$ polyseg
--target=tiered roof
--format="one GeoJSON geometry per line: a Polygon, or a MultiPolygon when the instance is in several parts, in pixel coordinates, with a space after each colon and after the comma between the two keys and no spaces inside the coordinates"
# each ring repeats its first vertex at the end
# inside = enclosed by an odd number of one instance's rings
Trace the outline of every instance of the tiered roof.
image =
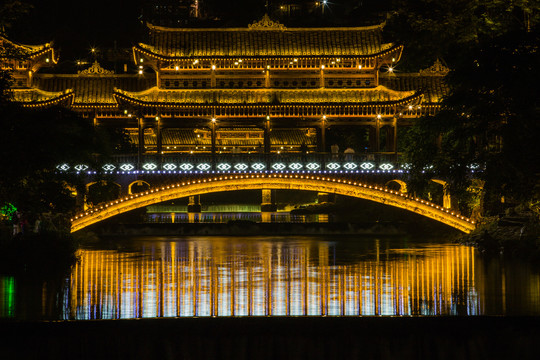
{"type": "Polygon", "coordinates": [[[53,105],[65,101],[72,102],[73,96],[73,92],[69,90],[53,92],[45,91],[38,89],[33,88],[31,89],[13,89],[13,101],[21,104],[26,107],[45,106],[53,105]]]}
{"type": "Polygon", "coordinates": [[[116,93],[119,99],[131,99],[141,103],[147,103],[168,105],[181,104],[220,104],[224,105],[235,104],[243,105],[256,104],[297,104],[308,103],[312,104],[323,103],[379,103],[399,101],[415,95],[417,91],[395,91],[382,86],[369,89],[314,89],[310,90],[300,89],[283,90],[261,89],[241,89],[227,90],[219,89],[197,90],[164,90],[156,87],[140,92],[133,92],[117,89],[116,93]]]}
{"type": "Polygon", "coordinates": [[[4,36],[0,34],[0,47],[8,48],[8,47],[12,48],[18,52],[22,56],[29,59],[38,57],[49,52],[53,53],[52,54],[51,61],[55,63],[57,62],[57,58],[54,55],[54,49],[52,43],[48,43],[36,45],[30,45],[22,44],[12,41],[8,39],[4,36]]]}
{"type": "Polygon", "coordinates": [[[126,75],[119,75],[111,74],[104,76],[59,75],[40,74],[34,78],[33,86],[46,91],[56,92],[68,89],[72,89],[74,94],[73,105],[117,105],[116,101],[113,95],[115,87],[137,92],[148,88],[155,84],[155,77],[149,77],[126,75]]]}
{"type": "Polygon", "coordinates": [[[150,44],[139,44],[139,47],[153,53],[169,57],[214,57],[269,56],[297,56],[308,55],[340,56],[351,55],[362,56],[376,54],[391,48],[393,44],[386,44],[382,42],[382,25],[367,27],[343,28],[292,28],[288,29],[282,26],[252,26],[248,28],[195,29],[191,28],[168,28],[149,25],[150,33],[150,44]]]}

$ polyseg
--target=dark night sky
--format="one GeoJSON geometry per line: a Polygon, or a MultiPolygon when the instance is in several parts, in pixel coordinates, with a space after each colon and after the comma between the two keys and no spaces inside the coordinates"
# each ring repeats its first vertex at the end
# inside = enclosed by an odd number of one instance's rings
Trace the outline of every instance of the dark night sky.
{"type": "MultiPolygon", "coordinates": [[[[61,62],[72,61],[90,56],[89,49],[93,46],[100,48],[111,48],[115,46],[122,48],[129,48],[135,43],[145,41],[146,28],[143,24],[142,17],[144,5],[149,0],[95,0],[88,2],[69,0],[25,0],[26,3],[31,3],[34,7],[30,14],[20,19],[7,34],[14,40],[29,44],[35,44],[54,41],[56,46],[61,52],[61,62]]],[[[244,26],[260,18],[265,11],[265,0],[206,0],[209,10],[214,11],[213,18],[218,17],[222,20],[218,22],[209,20],[198,26],[244,26]]],[[[336,24],[343,25],[357,25],[360,18],[369,17],[371,13],[376,13],[388,5],[389,0],[333,0],[325,17],[326,24],[319,19],[304,17],[295,21],[311,22],[316,26],[336,24]]]]}

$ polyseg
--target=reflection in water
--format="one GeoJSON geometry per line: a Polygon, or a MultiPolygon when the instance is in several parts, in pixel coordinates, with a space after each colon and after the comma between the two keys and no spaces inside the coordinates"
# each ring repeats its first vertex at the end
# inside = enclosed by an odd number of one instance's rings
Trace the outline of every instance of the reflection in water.
{"type": "Polygon", "coordinates": [[[259,241],[251,243],[247,241],[237,242],[214,240],[161,243],[143,247],[140,254],[111,251],[82,251],[80,263],[75,267],[71,279],[69,302],[64,307],[71,310],[65,317],[80,319],[197,316],[348,315],[397,315],[420,314],[424,315],[447,314],[481,314],[473,276],[475,263],[472,248],[461,246],[439,246],[417,250],[404,250],[388,253],[382,261],[379,251],[371,258],[349,264],[335,265],[332,244],[327,242],[295,242],[293,247],[283,242],[259,241]]]}
{"type": "Polygon", "coordinates": [[[0,318],[7,318],[14,317],[15,313],[15,279],[12,277],[0,277],[0,318]]]}
{"type": "Polygon", "coordinates": [[[327,214],[294,215],[287,212],[213,212],[191,213],[183,212],[185,213],[152,213],[147,215],[146,222],[151,223],[226,223],[230,221],[248,221],[268,223],[304,223],[308,222],[319,223],[325,223],[332,222],[332,217],[327,214]]]}
{"type": "Polygon", "coordinates": [[[80,260],[68,276],[48,279],[25,277],[0,276],[0,318],[14,317],[21,320],[58,319],[103,319],[202,316],[281,316],[436,315],[540,315],[540,275],[527,266],[497,258],[487,259],[475,255],[475,250],[468,246],[411,243],[403,239],[342,238],[325,241],[323,237],[209,237],[177,240],[150,238],[139,240],[131,238],[116,242],[123,250],[86,249],[80,251],[80,260]]]}

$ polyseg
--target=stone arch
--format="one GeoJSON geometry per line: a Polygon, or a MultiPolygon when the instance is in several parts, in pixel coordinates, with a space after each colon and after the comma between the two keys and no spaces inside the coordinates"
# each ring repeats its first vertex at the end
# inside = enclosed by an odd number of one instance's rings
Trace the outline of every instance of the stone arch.
{"type": "Polygon", "coordinates": [[[145,181],[141,180],[137,180],[135,181],[134,181],[128,185],[128,194],[131,195],[135,193],[142,192],[143,192],[150,189],[151,187],[149,183],[145,181]],[[136,186],[140,189],[136,189],[141,191],[137,191],[133,192],[133,187],[136,186]],[[141,188],[145,187],[142,190],[141,188]]]}
{"type": "Polygon", "coordinates": [[[91,207],[96,204],[106,201],[109,201],[119,197],[121,193],[121,185],[117,183],[112,181],[103,180],[99,180],[86,184],[85,200],[85,204],[91,207]]]}
{"type": "Polygon", "coordinates": [[[467,233],[475,228],[474,222],[450,210],[424,200],[382,187],[352,181],[331,176],[274,174],[239,174],[237,175],[218,175],[196,178],[177,183],[162,186],[145,192],[124,197],[105,203],[91,210],[75,216],[72,220],[72,232],[114,216],[136,209],[163,202],[185,197],[210,193],[228,191],[264,189],[303,190],[331,193],[364,199],[407,210],[443,223],[467,233]]]}
{"type": "Polygon", "coordinates": [[[389,181],[384,185],[387,187],[389,187],[394,183],[398,185],[399,185],[399,189],[397,189],[398,191],[406,194],[408,191],[407,187],[407,183],[405,181],[398,179],[394,179],[389,181]]]}

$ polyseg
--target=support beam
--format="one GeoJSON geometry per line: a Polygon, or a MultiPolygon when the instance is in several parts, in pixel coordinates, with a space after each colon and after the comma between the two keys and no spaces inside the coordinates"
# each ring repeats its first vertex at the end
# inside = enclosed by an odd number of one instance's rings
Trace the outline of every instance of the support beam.
{"type": "Polygon", "coordinates": [[[212,163],[215,164],[216,150],[216,122],[215,118],[212,118],[211,123],[211,149],[212,163]]]}
{"type": "Polygon", "coordinates": [[[380,123],[379,119],[377,119],[375,127],[375,152],[380,152],[380,123]]]}
{"type": "Polygon", "coordinates": [[[200,195],[195,195],[193,196],[189,196],[189,200],[187,208],[188,213],[200,213],[202,209],[200,202],[200,195]]]}
{"type": "Polygon", "coordinates": [[[322,152],[322,153],[326,152],[326,119],[327,118],[323,117],[320,122],[319,128],[317,129],[318,139],[317,137],[318,152],[322,152]]]}
{"type": "Polygon", "coordinates": [[[145,141],[144,140],[144,126],[143,121],[144,121],[142,117],[139,117],[138,120],[138,161],[139,169],[142,164],[143,161],[145,141]]]}
{"type": "Polygon", "coordinates": [[[158,115],[156,118],[157,123],[156,124],[156,147],[157,157],[159,160],[159,162],[161,162],[162,154],[162,124],[161,119],[158,115]]]}
{"type": "Polygon", "coordinates": [[[261,211],[262,212],[273,212],[277,211],[277,205],[276,205],[272,195],[272,190],[270,189],[262,189],[261,211]]]}
{"type": "Polygon", "coordinates": [[[319,204],[324,203],[331,203],[335,202],[335,194],[332,194],[323,192],[319,192],[317,195],[318,201],[319,204]]]}
{"type": "Polygon", "coordinates": [[[393,147],[394,157],[394,161],[396,161],[398,160],[398,156],[397,137],[397,118],[394,118],[393,121],[393,147]]]}
{"type": "Polygon", "coordinates": [[[267,117],[264,129],[264,153],[266,154],[270,154],[271,152],[270,132],[270,119],[268,115],[267,117]]]}

